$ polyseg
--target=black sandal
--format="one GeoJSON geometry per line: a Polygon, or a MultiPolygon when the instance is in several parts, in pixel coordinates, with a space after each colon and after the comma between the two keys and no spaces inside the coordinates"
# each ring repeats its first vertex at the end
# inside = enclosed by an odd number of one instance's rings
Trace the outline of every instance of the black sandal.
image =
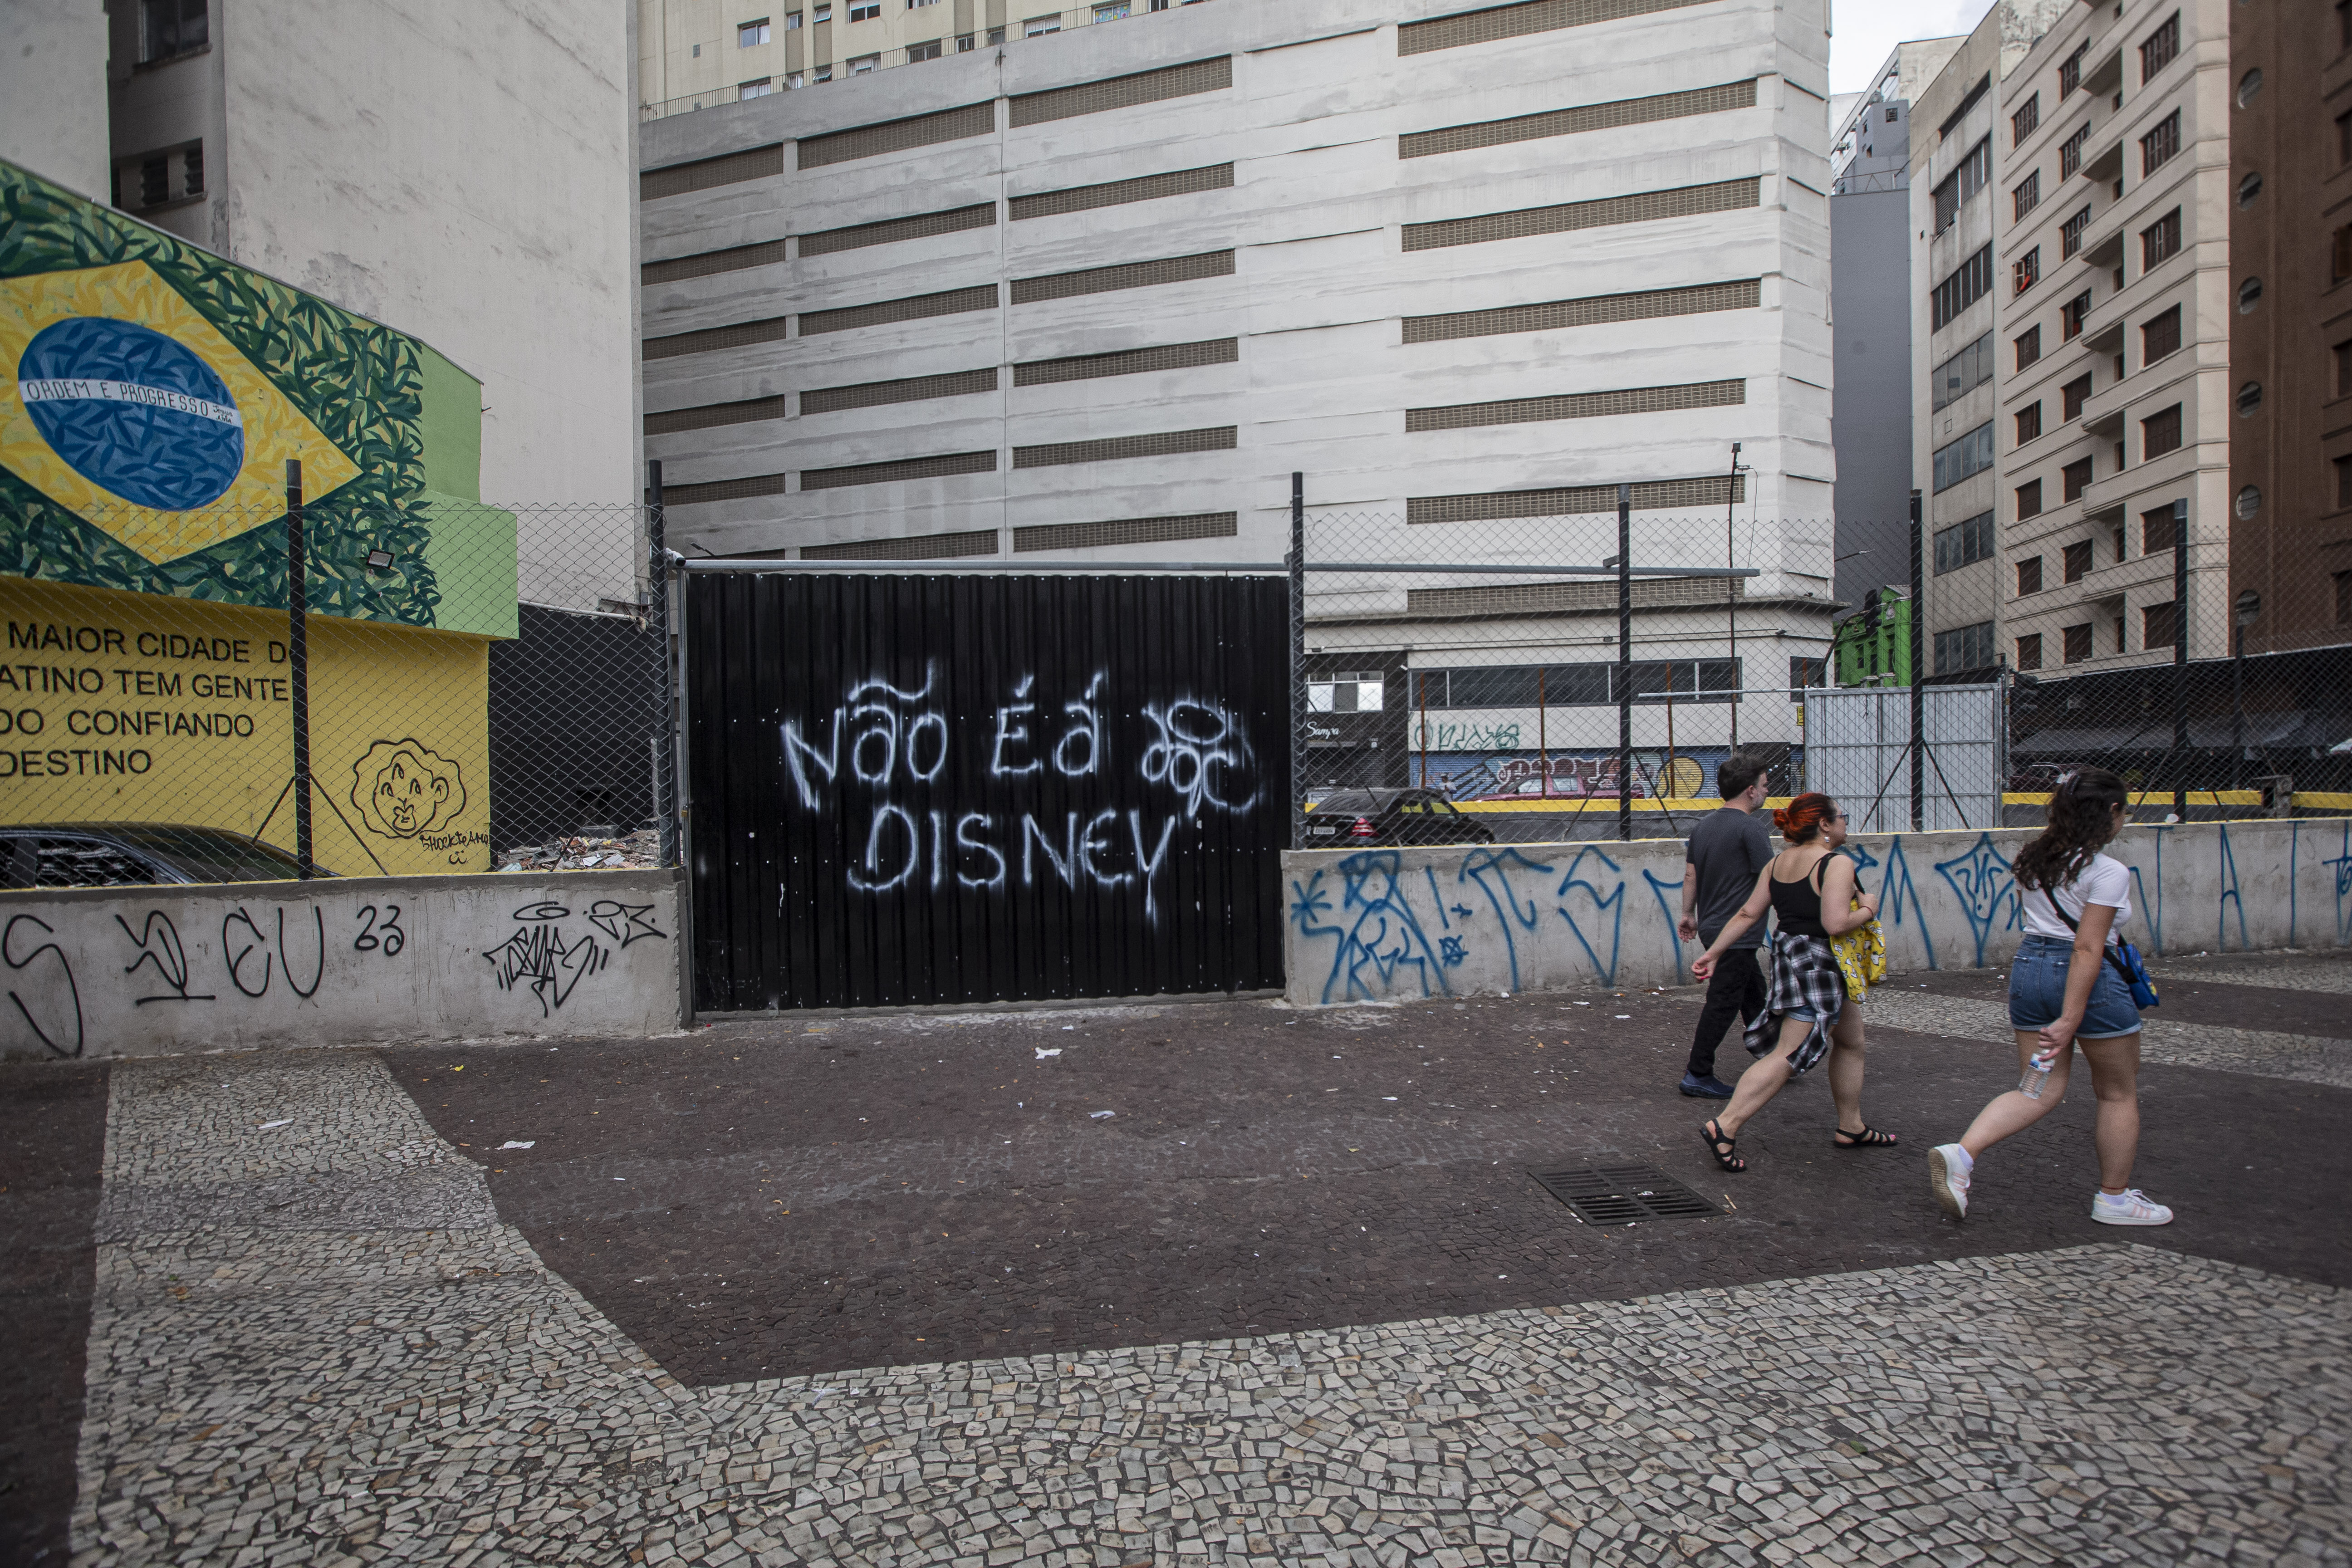
{"type": "Polygon", "coordinates": [[[1841,1127],[1833,1129],[1833,1146],[1840,1149],[1856,1149],[1867,1147],[1896,1147],[1898,1141],[1896,1136],[1872,1129],[1866,1125],[1860,1132],[1849,1132],[1841,1127]]]}
{"type": "Polygon", "coordinates": [[[1719,1121],[1713,1119],[1701,1129],[1703,1142],[1707,1145],[1709,1152],[1723,1171],[1738,1172],[1745,1169],[1747,1162],[1736,1155],[1736,1139],[1724,1137],[1720,1132],[1719,1121]]]}

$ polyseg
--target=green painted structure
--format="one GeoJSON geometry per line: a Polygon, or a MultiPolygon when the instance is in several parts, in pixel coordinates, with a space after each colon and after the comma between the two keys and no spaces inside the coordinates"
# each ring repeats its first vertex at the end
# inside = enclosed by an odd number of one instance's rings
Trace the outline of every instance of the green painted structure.
{"type": "Polygon", "coordinates": [[[1902,687],[1911,685],[1911,602],[1901,590],[1890,586],[1866,591],[1857,610],[1835,625],[1831,653],[1838,687],[1883,686],[1902,687]]]}

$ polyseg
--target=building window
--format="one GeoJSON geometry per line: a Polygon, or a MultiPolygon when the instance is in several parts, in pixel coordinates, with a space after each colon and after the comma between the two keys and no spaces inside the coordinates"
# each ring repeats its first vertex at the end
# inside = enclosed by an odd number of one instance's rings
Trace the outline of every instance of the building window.
{"type": "Polygon", "coordinates": [[[1970,626],[1937,633],[1935,640],[1935,664],[1937,674],[1955,674],[1995,668],[1996,658],[1993,622],[1987,621],[1970,626]]]}
{"type": "Polygon", "coordinates": [[[803,26],[803,14],[799,12],[788,13],[783,23],[786,31],[798,30],[803,26]]]}
{"type": "Polygon", "coordinates": [[[2176,13],[2139,45],[2141,80],[2145,84],[2179,54],[2179,15],[2176,13]]]}
{"type": "Polygon", "coordinates": [[[2037,479],[2018,487],[2015,491],[2016,519],[2021,521],[2038,516],[2043,510],[2042,482],[2037,479]]]}
{"type": "Polygon", "coordinates": [[[829,3],[814,5],[810,13],[812,24],[819,25],[829,24],[832,19],[832,7],[829,3]]]}
{"type": "Polygon", "coordinates": [[[2038,205],[2040,200],[2039,172],[2037,169],[2013,190],[2013,221],[2021,219],[2038,205]]]}
{"type": "Polygon", "coordinates": [[[872,72],[879,68],[880,58],[877,52],[850,58],[846,63],[848,72],[852,76],[872,72]]]}
{"type": "Polygon", "coordinates": [[[1097,4],[1093,8],[1093,21],[1099,23],[1126,18],[1130,16],[1132,7],[1129,0],[1116,0],[1116,4],[1097,4]]]}
{"type": "Polygon", "coordinates": [[[881,13],[881,0],[851,0],[848,9],[847,19],[851,23],[879,19],[881,13]]]}
{"type": "Polygon", "coordinates": [[[2336,458],[2333,465],[2336,481],[2336,505],[2338,509],[2352,507],[2352,457],[2336,458]]]}
{"type": "Polygon", "coordinates": [[[2143,250],[2143,272],[2152,269],[2179,253],[2181,247],[2181,210],[2176,207],[2142,232],[2143,250]]]}
{"type": "Polygon", "coordinates": [[[142,0],[139,9],[139,61],[142,64],[157,63],[201,50],[208,45],[207,0],[142,0]]]}
{"type": "Polygon", "coordinates": [[[1994,514],[1987,511],[1937,531],[1934,538],[1935,571],[1939,575],[1994,556],[1994,514]]]}
{"type": "Polygon", "coordinates": [[[2038,282],[2041,273],[2039,256],[2039,247],[2034,247],[2013,264],[2013,294],[2021,294],[2028,290],[2038,282]]]}
{"type": "Polygon", "coordinates": [[[169,199],[168,154],[156,154],[142,161],[140,166],[141,190],[141,206],[152,206],[169,199]]]}
{"type": "Polygon", "coordinates": [[[2339,626],[2352,626],[2352,571],[2334,574],[2336,624],[2339,626]]]}
{"type": "Polygon", "coordinates": [[[2063,662],[2069,664],[2086,660],[2094,657],[2094,627],[2089,622],[2063,627],[2062,631],[2063,662]]]}
{"type": "Polygon", "coordinates": [[[1938,411],[1976,387],[1992,380],[1992,338],[1990,332],[1958,351],[1934,372],[1931,384],[1932,406],[1938,411]]]}
{"type": "Polygon", "coordinates": [[[2080,88],[2081,64],[2088,44],[2080,46],[2058,68],[2058,79],[2061,102],[2080,88]]]}
{"type": "Polygon", "coordinates": [[[1000,26],[987,28],[985,36],[985,44],[991,47],[1001,46],[1006,41],[1007,28],[1000,26]]]}
{"type": "Polygon", "coordinates": [[[909,46],[907,51],[907,59],[908,64],[941,58],[942,51],[942,40],[936,39],[909,46]]]}
{"type": "Polygon", "coordinates": [[[738,47],[749,47],[768,44],[772,37],[770,19],[762,18],[759,20],[739,24],[738,32],[738,47]]]}
{"type": "Polygon", "coordinates": [[[2252,172],[2242,177],[2237,187],[2237,205],[2242,209],[2250,207],[2258,197],[2263,187],[2263,177],[2259,172],[2252,172]]]}
{"type": "Polygon", "coordinates": [[[2022,670],[2040,669],[2042,666],[2042,638],[2039,633],[2018,637],[2016,659],[2017,668],[2022,670]]]}
{"type": "Polygon", "coordinates": [[[2065,141],[2060,147],[2060,171],[2062,179],[2071,178],[2079,171],[2082,150],[2089,133],[2090,127],[2085,124],[2065,141]]]}
{"type": "Polygon", "coordinates": [[[2177,110],[2139,139],[2143,156],[2143,177],[2147,176],[2179,153],[2180,144],[2180,112],[2177,110]]]}
{"type": "Polygon", "coordinates": [[[2143,430],[2142,460],[2146,461],[2179,449],[2182,444],[2182,409],[2180,405],[2175,405],[2142,421],[2143,430]]]}
{"type": "Polygon", "coordinates": [[[2041,336],[2038,325],[2029,329],[2014,340],[2015,362],[2016,368],[2021,371],[2037,362],[2041,355],[2041,336]]]}
{"type": "Polygon", "coordinates": [[[1790,683],[1792,689],[1799,690],[1822,688],[1829,684],[1826,659],[1793,655],[1790,660],[1790,683]]]}
{"type": "Polygon", "coordinates": [[[2181,531],[2176,527],[2174,509],[2168,505],[2145,511],[2141,515],[2141,547],[2143,556],[2168,553],[2175,549],[2181,531]]]}
{"type": "Polygon", "coordinates": [[[2352,0],[2337,0],[2335,9],[2337,21],[2338,47],[2340,51],[2352,48],[2352,0]]]}
{"type": "Polygon", "coordinates": [[[2092,301],[2091,292],[2086,289],[2079,295],[2062,305],[2060,310],[2062,331],[2062,342],[2070,342],[2082,333],[2092,301]]]}
{"type": "Polygon", "coordinates": [[[2234,398],[2234,405],[2240,417],[2251,417],[2259,408],[2263,400],[2263,391],[2261,382],[2251,380],[2242,384],[2234,398]]]}
{"type": "Polygon", "coordinates": [[[1989,137],[1979,142],[1962,161],[1958,168],[1937,186],[1933,194],[1935,232],[1939,234],[1955,221],[1958,211],[1989,184],[1992,175],[1989,137]]]}
{"type": "Polygon", "coordinates": [[[2151,363],[2177,351],[2181,344],[2181,324],[2180,309],[2177,304],[2143,323],[2143,365],[2151,363]]]}
{"type": "Polygon", "coordinates": [[[2088,372],[2061,388],[2062,405],[2063,421],[2071,422],[2079,416],[2093,390],[2093,377],[2088,372]]]}
{"type": "Polygon", "coordinates": [[[830,63],[815,68],[814,80],[817,83],[825,83],[834,79],[835,68],[830,63]]]}
{"type": "Polygon", "coordinates": [[[2247,71],[2240,79],[2235,95],[2237,105],[2243,110],[2259,95],[2263,84],[2263,73],[2257,68],[2247,71]]]}
{"type": "Polygon", "coordinates": [[[788,89],[799,89],[806,85],[805,74],[802,72],[792,72],[786,77],[784,84],[788,89]]]}
{"type": "Polygon", "coordinates": [[[2331,244],[2331,282],[2339,282],[2352,276],[2352,224],[2334,229],[2331,244]]]}
{"type": "Polygon", "coordinates": [[[2020,561],[2016,564],[2017,595],[2021,597],[2040,592],[2042,588],[2043,558],[2038,554],[2020,561]]]}
{"type": "Polygon", "coordinates": [[[2336,155],[2339,165],[2352,162],[2352,111],[2336,118],[2335,124],[2336,134],[2336,155]]]}
{"type": "Polygon", "coordinates": [[[1024,37],[1034,37],[1060,31],[1061,18],[1058,14],[1027,19],[1024,24],[1024,37]]]}
{"type": "Polygon", "coordinates": [[[2094,568],[2094,543],[2086,540],[2065,546],[2062,552],[2062,577],[2064,584],[2071,584],[2079,581],[2094,568]]]}
{"type": "Polygon", "coordinates": [[[2040,437],[2042,432],[2042,405],[2039,400],[2016,412],[2016,442],[2021,446],[2040,437]]]}
{"type": "Polygon", "coordinates": [[[775,91],[772,78],[761,78],[739,84],[739,100],[748,100],[769,95],[775,91]]]}
{"type": "Polygon", "coordinates": [[[2028,138],[2038,126],[2039,113],[2039,100],[2037,92],[2030,96],[2025,102],[2012,116],[2012,146],[2017,145],[2028,138]]]}
{"type": "Polygon", "coordinates": [[[184,150],[184,156],[183,195],[193,197],[202,195],[205,190],[205,179],[203,146],[200,141],[184,150]]]}
{"type": "Polygon", "coordinates": [[[2083,237],[2091,215],[2091,210],[2087,205],[2063,225],[2061,230],[2062,259],[2070,258],[2080,251],[2083,237]]]}
{"type": "Polygon", "coordinates": [[[1968,307],[1990,292],[1992,285],[1992,260],[1990,244],[1971,255],[1948,278],[1937,285],[1931,297],[1931,331],[1945,327],[1968,307]]]}
{"type": "Polygon", "coordinates": [[[2091,484],[2095,471],[2095,459],[2087,456],[2064,466],[2062,471],[2062,501],[2072,501],[2079,499],[2091,484]]]}
{"type": "Polygon", "coordinates": [[[2145,649],[2168,648],[2174,646],[2177,635],[2176,604],[2168,602],[2162,604],[2147,605],[2142,608],[2143,623],[2142,646],[2145,649]]]}
{"type": "Polygon", "coordinates": [[[1989,421],[1935,451],[1933,458],[1933,482],[1935,490],[1940,492],[1990,467],[1993,460],[1993,436],[1991,425],[1989,421]]]}

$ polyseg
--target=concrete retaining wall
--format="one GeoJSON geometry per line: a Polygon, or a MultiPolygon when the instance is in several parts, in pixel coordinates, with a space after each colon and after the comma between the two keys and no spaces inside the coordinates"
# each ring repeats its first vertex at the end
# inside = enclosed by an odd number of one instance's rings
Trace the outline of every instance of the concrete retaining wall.
{"type": "MultiPolygon", "coordinates": [[[[1621,987],[1684,984],[1699,950],[1675,937],[1685,845],[1679,838],[1607,843],[1287,852],[1285,856],[1286,995],[1299,1005],[1592,986],[1621,987]]],[[[2166,952],[2352,945],[2352,818],[2132,827],[2108,851],[2134,868],[2134,913],[2125,931],[2155,961],[2166,952]]],[[[1851,841],[1865,885],[1880,889],[1891,970],[2002,966],[2015,951],[2021,930],[2011,858],[2033,832],[2015,830],[1869,836],[1851,841]]]]}
{"type": "Polygon", "coordinates": [[[469,877],[440,876],[165,888],[59,889],[0,892],[0,1055],[52,1058],[144,1055],[235,1047],[515,1036],[651,1035],[680,1026],[678,940],[681,883],[674,873],[614,871],[469,877]]]}

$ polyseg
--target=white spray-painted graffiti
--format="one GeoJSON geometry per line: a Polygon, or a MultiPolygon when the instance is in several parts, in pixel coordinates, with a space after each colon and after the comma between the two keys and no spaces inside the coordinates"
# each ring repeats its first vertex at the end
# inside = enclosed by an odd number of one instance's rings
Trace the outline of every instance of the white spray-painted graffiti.
{"type": "MultiPolygon", "coordinates": [[[[1181,826],[1209,813],[1244,816],[1257,806],[1265,786],[1242,719],[1221,703],[1189,696],[1141,705],[1139,711],[1154,734],[1131,764],[1140,783],[1174,798],[1166,810],[1109,805],[1092,809],[984,811],[936,806],[915,796],[951,781],[952,725],[935,698],[939,671],[933,663],[911,690],[877,676],[856,682],[824,719],[781,721],[781,742],[794,803],[814,815],[849,809],[841,794],[852,783],[869,795],[862,844],[843,874],[849,889],[868,895],[959,889],[996,891],[1055,882],[1067,889],[1134,889],[1147,920],[1156,923],[1160,907],[1157,885],[1181,826]]],[[[1078,692],[1055,704],[1039,691],[1035,674],[1024,675],[990,714],[979,773],[992,789],[1017,788],[1026,781],[1114,781],[1119,767],[1105,710],[1108,671],[1097,669],[1078,692]]]]}

